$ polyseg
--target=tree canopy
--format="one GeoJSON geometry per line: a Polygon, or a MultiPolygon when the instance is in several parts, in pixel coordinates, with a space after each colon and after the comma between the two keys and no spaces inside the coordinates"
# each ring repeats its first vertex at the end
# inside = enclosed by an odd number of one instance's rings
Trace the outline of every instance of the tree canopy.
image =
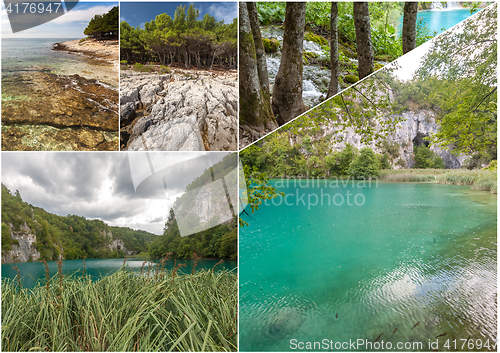
{"type": "Polygon", "coordinates": [[[441,128],[433,137],[433,141],[445,147],[450,146],[457,153],[473,155],[487,153],[496,155],[497,133],[497,4],[493,4],[462,23],[453,30],[440,35],[433,43],[431,48],[425,56],[421,65],[415,76],[416,80],[423,81],[434,77],[436,83],[429,92],[429,96],[439,101],[441,110],[438,122],[441,128]]]}
{"type": "Polygon", "coordinates": [[[119,6],[114,6],[110,11],[105,14],[98,14],[93,17],[85,29],[84,32],[85,35],[92,37],[98,40],[107,39],[118,39],[119,6]]]}
{"type": "Polygon", "coordinates": [[[145,28],[134,28],[125,21],[120,22],[120,47],[121,59],[130,62],[157,62],[163,65],[184,64],[186,68],[193,66],[198,68],[205,67],[212,68],[215,62],[220,67],[236,68],[237,34],[237,21],[236,17],[230,24],[224,24],[224,21],[217,21],[214,17],[207,14],[199,21],[199,10],[195,9],[195,4],[190,4],[186,11],[186,6],[178,6],[173,19],[166,13],[157,15],[155,19],[145,23],[145,28]]]}

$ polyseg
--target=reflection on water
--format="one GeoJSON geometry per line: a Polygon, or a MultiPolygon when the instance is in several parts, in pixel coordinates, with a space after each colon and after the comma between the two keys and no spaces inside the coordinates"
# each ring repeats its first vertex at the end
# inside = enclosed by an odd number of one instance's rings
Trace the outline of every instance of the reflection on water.
{"type": "MultiPolygon", "coordinates": [[[[350,185],[345,189],[323,189],[323,194],[362,194],[366,200],[363,206],[312,206],[308,212],[306,205],[286,206],[264,206],[248,220],[250,226],[240,229],[240,349],[244,351],[291,351],[290,339],[300,342],[312,342],[326,339],[340,342],[361,339],[373,342],[381,335],[378,342],[422,342],[424,347],[413,346],[410,350],[429,351],[428,340],[441,340],[440,351],[447,339],[479,339],[485,342],[496,338],[497,249],[496,240],[496,196],[491,194],[471,191],[469,187],[428,184],[380,184],[376,187],[359,189],[350,185]]],[[[300,194],[322,194],[317,186],[299,189],[300,194]]],[[[279,189],[287,194],[296,194],[297,190],[291,187],[279,189]]]]}
{"type": "MultiPolygon", "coordinates": [[[[37,262],[18,263],[2,264],[2,279],[7,278],[14,279],[18,272],[12,267],[18,267],[22,280],[22,285],[28,288],[32,288],[37,281],[43,281],[45,277],[45,273],[44,264],[37,262]]],[[[103,276],[109,275],[115,272],[123,266],[125,259],[85,259],[85,273],[91,275],[94,280],[97,280],[103,276]]],[[[156,271],[159,260],[137,259],[126,259],[126,268],[136,272],[143,271],[144,274],[150,271],[156,271]]],[[[63,272],[65,276],[70,275],[81,275],[84,269],[83,260],[63,260],[63,272]]],[[[194,260],[168,260],[164,265],[163,269],[172,270],[176,264],[184,264],[187,266],[180,268],[179,273],[191,273],[194,265],[194,260]]],[[[213,268],[219,261],[217,260],[199,260],[196,266],[196,270],[209,269],[213,268]]],[[[236,266],[236,261],[225,261],[215,268],[233,270],[236,266]]],[[[48,261],[50,278],[57,274],[57,264],[53,261],[48,261]]]]}

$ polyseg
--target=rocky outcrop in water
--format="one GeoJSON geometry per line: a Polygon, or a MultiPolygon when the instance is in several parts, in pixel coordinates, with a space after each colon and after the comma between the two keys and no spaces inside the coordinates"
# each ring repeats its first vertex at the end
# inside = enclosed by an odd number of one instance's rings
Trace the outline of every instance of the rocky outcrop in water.
{"type": "Polygon", "coordinates": [[[40,259],[41,253],[35,248],[36,247],[32,244],[36,242],[36,235],[32,232],[31,228],[28,227],[26,223],[23,223],[18,231],[12,230],[13,226],[9,224],[11,231],[10,237],[14,240],[11,251],[3,252],[2,250],[2,257],[1,259],[2,263],[23,262],[30,261],[36,261],[40,259]]]}
{"type": "Polygon", "coordinates": [[[31,68],[30,70],[2,78],[2,150],[118,150],[118,92],[113,88],[95,80],[86,79],[78,75],[58,75],[48,72],[42,68],[31,68]]]}
{"type": "Polygon", "coordinates": [[[123,71],[121,75],[120,109],[121,141],[121,149],[136,151],[154,150],[159,151],[226,151],[237,150],[237,111],[238,107],[237,90],[237,76],[236,72],[215,73],[207,71],[187,71],[176,69],[174,73],[160,75],[123,71]]]}

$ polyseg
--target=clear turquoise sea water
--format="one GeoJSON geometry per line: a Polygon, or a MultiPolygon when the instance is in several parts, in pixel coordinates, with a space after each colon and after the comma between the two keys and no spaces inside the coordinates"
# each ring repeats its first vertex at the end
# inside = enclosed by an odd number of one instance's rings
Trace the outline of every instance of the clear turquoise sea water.
{"type": "MultiPolygon", "coordinates": [[[[378,187],[360,188],[351,185],[334,189],[315,186],[307,188],[289,186],[278,189],[289,195],[287,202],[292,204],[305,193],[298,205],[264,205],[247,220],[249,225],[240,229],[240,351],[295,351],[289,342],[320,342],[325,339],[341,342],[360,339],[374,342],[380,334],[379,342],[422,342],[422,349],[414,346],[408,350],[430,350],[427,342],[440,334],[440,350],[447,340],[472,338],[487,341],[496,338],[497,286],[496,195],[471,191],[469,187],[447,185],[403,183],[399,184],[379,183],[378,187]],[[317,194],[320,199],[323,191],[324,206],[307,206],[308,196],[313,204],[317,194]],[[327,206],[326,193],[339,204],[343,194],[344,204],[327,206]],[[351,194],[351,206],[347,205],[347,191],[351,194]],[[358,204],[365,200],[362,206],[353,205],[356,194],[358,204]]],[[[362,352],[371,349],[361,346],[362,352]]]]}

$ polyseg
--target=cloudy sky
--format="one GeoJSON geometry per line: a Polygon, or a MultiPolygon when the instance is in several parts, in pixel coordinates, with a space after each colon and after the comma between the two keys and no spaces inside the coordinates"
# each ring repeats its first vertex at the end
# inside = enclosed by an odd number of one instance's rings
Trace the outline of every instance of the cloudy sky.
{"type": "Polygon", "coordinates": [[[120,21],[125,21],[134,27],[140,26],[144,29],[144,23],[155,19],[158,14],[166,13],[173,19],[177,7],[181,5],[186,6],[186,13],[190,4],[195,4],[195,8],[199,10],[199,15],[198,20],[203,19],[204,15],[207,13],[219,21],[224,20],[225,25],[231,23],[237,16],[237,2],[121,2],[120,21]]]}
{"type": "MultiPolygon", "coordinates": [[[[70,214],[82,216],[91,219],[99,219],[111,225],[122,226],[149,231],[156,234],[162,233],[169,211],[175,199],[183,193],[187,184],[200,175],[205,166],[199,162],[207,152],[136,153],[118,152],[2,152],[2,183],[13,192],[19,190],[24,201],[44,209],[49,212],[63,216],[70,214]],[[156,189],[140,195],[141,182],[149,180],[153,170],[155,174],[167,170],[171,170],[166,191],[163,187],[163,183],[156,189]],[[188,162],[197,156],[196,163],[188,162]],[[180,161],[185,167],[179,170],[180,161]]],[[[210,152],[211,165],[223,158],[227,153],[210,152]]]]}
{"type": "Polygon", "coordinates": [[[2,38],[85,38],[83,32],[91,19],[97,14],[102,14],[107,12],[113,7],[118,5],[118,2],[84,2],[80,1],[72,10],[57,18],[51,21],[24,31],[13,33],[9,21],[4,2],[1,3],[1,32],[2,38]]]}

